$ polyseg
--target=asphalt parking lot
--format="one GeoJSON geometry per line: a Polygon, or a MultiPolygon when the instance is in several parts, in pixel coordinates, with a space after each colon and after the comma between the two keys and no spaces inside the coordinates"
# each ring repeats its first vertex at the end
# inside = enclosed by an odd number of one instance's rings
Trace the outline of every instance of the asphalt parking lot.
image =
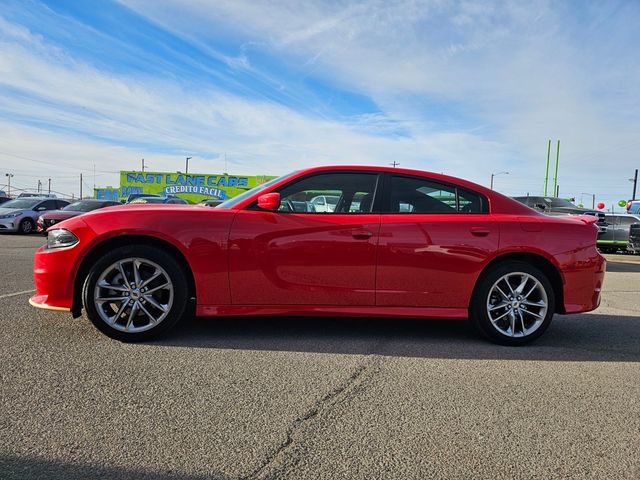
{"type": "Polygon", "coordinates": [[[557,317],[545,335],[534,345],[523,348],[498,347],[476,337],[464,322],[386,320],[290,319],[193,319],[180,325],[168,338],[148,344],[121,344],[98,333],[84,317],[73,321],[69,315],[33,309],[26,303],[33,287],[31,269],[33,252],[44,240],[39,236],[0,235],[0,479],[48,478],[225,479],[283,478],[287,479],[540,478],[640,478],[640,256],[610,255],[602,306],[590,314],[557,317]]]}

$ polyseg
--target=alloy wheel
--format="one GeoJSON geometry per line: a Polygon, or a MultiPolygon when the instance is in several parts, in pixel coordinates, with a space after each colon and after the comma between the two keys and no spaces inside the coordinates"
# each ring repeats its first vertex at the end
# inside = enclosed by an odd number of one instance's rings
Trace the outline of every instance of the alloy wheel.
{"type": "Polygon", "coordinates": [[[546,318],[548,307],[548,299],[546,290],[540,281],[532,275],[524,272],[514,272],[503,275],[495,282],[489,291],[486,304],[486,310],[491,324],[499,333],[508,337],[527,337],[540,328],[546,318]]]}
{"type": "Polygon", "coordinates": [[[133,257],[120,260],[112,264],[103,271],[96,282],[93,294],[93,298],[97,312],[102,320],[111,327],[119,331],[131,333],[142,332],[155,327],[165,319],[171,310],[174,299],[174,286],[168,273],[158,264],[145,258],[133,257]]]}

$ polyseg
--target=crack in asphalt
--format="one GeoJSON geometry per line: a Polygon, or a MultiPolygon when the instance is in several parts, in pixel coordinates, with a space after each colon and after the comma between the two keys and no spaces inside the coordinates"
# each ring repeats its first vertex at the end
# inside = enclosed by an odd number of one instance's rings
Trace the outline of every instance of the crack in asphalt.
{"type": "Polygon", "coordinates": [[[357,393],[363,391],[364,375],[369,369],[374,373],[374,368],[378,361],[376,360],[358,366],[354,372],[343,382],[324,395],[321,399],[317,400],[307,412],[295,419],[287,430],[285,440],[251,473],[241,478],[244,480],[251,480],[263,478],[277,478],[284,472],[286,465],[285,455],[287,450],[290,449],[296,440],[296,434],[305,423],[312,420],[332,405],[345,401],[353,397],[357,393]],[[270,474],[269,471],[278,460],[282,460],[282,465],[270,474]]]}

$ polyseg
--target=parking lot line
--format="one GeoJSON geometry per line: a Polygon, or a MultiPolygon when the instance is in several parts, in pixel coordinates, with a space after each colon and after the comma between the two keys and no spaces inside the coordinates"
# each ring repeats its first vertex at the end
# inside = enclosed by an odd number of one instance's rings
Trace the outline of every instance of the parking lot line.
{"type": "Polygon", "coordinates": [[[30,293],[34,293],[36,289],[32,289],[30,290],[23,291],[0,295],[0,299],[2,299],[20,295],[30,293]]]}

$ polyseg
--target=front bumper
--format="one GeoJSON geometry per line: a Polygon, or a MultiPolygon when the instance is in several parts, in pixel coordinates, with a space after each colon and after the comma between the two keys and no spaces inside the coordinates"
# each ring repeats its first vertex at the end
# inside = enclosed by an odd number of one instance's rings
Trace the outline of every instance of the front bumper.
{"type": "Polygon", "coordinates": [[[72,309],[68,308],[55,306],[48,304],[48,295],[35,295],[29,299],[29,304],[37,308],[52,310],[69,312],[72,309]]]}
{"type": "Polygon", "coordinates": [[[41,308],[70,311],[73,303],[74,272],[72,267],[76,261],[77,252],[74,251],[74,247],[63,249],[50,250],[40,247],[34,255],[34,277],[36,293],[30,300],[31,305],[41,308]]]}
{"type": "Polygon", "coordinates": [[[17,232],[19,228],[20,217],[16,217],[14,218],[0,219],[0,232],[17,232]]]}

